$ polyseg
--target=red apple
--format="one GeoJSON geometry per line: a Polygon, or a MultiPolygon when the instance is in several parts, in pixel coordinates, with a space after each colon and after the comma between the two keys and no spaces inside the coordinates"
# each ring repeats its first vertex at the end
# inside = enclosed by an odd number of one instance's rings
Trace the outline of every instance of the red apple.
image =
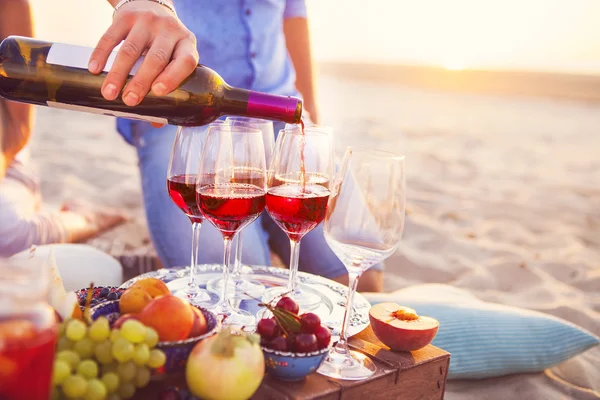
{"type": "Polygon", "coordinates": [[[412,351],[420,349],[428,345],[433,340],[437,333],[439,325],[438,321],[432,318],[418,315],[415,310],[392,303],[382,303],[372,306],[369,312],[370,323],[374,332],[378,339],[393,350],[398,351],[412,351]]]}
{"type": "Polygon", "coordinates": [[[196,337],[202,335],[207,332],[208,329],[206,320],[203,313],[197,308],[191,305],[190,306],[194,314],[194,321],[190,332],[188,336],[190,338],[196,337]]]}

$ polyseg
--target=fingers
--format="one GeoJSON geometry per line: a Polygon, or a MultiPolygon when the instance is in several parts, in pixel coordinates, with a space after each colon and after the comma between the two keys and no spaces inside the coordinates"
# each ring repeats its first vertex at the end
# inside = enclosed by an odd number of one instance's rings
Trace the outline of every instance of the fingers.
{"type": "MultiPolygon", "coordinates": [[[[116,99],[121,91],[126,80],[133,66],[143,53],[151,39],[151,34],[143,24],[136,24],[133,28],[123,43],[117,54],[115,61],[102,86],[102,94],[108,100],[112,100],[116,99]]],[[[124,99],[125,103],[137,104],[140,98],[131,97],[127,99],[124,99]]]]}
{"type": "Polygon", "coordinates": [[[170,61],[173,50],[177,42],[176,38],[169,35],[161,35],[156,38],[146,55],[141,67],[127,85],[125,89],[123,98],[125,103],[129,106],[136,106],[150,90],[151,85],[159,74],[166,68],[170,61]]]}
{"type": "Polygon", "coordinates": [[[184,80],[194,71],[198,64],[199,57],[197,51],[195,41],[191,38],[186,38],[178,42],[173,53],[173,60],[169,63],[164,71],[157,77],[152,86],[152,92],[157,95],[161,96],[169,93],[176,89],[181,83],[184,80]]]}
{"type": "Polygon", "coordinates": [[[130,28],[128,24],[122,20],[114,22],[102,36],[96,46],[90,58],[88,68],[91,73],[96,74],[102,72],[111,53],[114,49],[127,35],[130,28]]]}

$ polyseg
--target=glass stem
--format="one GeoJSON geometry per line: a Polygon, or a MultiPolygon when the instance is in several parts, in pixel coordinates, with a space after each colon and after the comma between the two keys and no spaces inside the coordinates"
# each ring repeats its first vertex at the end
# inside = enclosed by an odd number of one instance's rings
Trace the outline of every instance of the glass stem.
{"type": "Polygon", "coordinates": [[[296,291],[298,283],[297,280],[299,261],[300,242],[298,241],[290,240],[290,247],[291,253],[289,270],[288,291],[292,293],[296,291]]]}
{"type": "Polygon", "coordinates": [[[341,354],[347,354],[349,350],[348,351],[347,332],[350,319],[352,314],[353,306],[354,295],[356,291],[360,274],[353,273],[349,273],[349,288],[345,312],[340,335],[340,338],[335,347],[336,353],[341,354]]]}
{"type": "Polygon", "coordinates": [[[196,222],[192,222],[192,246],[190,268],[190,276],[188,286],[191,290],[197,289],[196,276],[197,263],[198,255],[198,245],[199,233],[201,225],[196,222]]]}
{"type": "Polygon", "coordinates": [[[241,275],[242,259],[242,234],[240,231],[237,236],[236,244],[235,257],[235,261],[234,268],[232,274],[233,279],[235,280],[239,279],[241,275]]]}
{"type": "Polygon", "coordinates": [[[220,303],[223,304],[227,302],[227,297],[229,280],[230,274],[229,270],[230,266],[231,252],[232,242],[232,238],[226,237],[224,239],[224,262],[222,279],[223,283],[221,294],[220,303]]]}

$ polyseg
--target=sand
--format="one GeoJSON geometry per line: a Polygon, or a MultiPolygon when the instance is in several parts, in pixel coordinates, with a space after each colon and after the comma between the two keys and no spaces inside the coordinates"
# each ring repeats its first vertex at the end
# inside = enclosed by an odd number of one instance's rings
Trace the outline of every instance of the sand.
{"type": "MultiPolygon", "coordinates": [[[[546,312],[573,322],[600,336],[600,138],[596,133],[600,122],[600,104],[569,100],[500,94],[464,93],[386,84],[374,81],[345,79],[326,73],[320,77],[319,92],[321,114],[327,124],[334,126],[338,155],[350,143],[392,149],[407,155],[408,187],[407,223],[400,250],[387,261],[385,290],[390,291],[416,283],[439,282],[467,289],[482,299],[546,312]]],[[[30,149],[42,176],[44,198],[48,207],[58,207],[62,201],[76,198],[93,204],[117,206],[127,210],[132,221],[90,242],[96,246],[115,255],[152,252],[144,219],[135,151],[116,134],[112,118],[39,108],[37,127],[30,149]]],[[[600,397],[600,349],[594,349],[550,371],[564,380],[550,379],[547,374],[521,375],[475,382],[449,382],[446,399],[588,399],[600,397]]]]}

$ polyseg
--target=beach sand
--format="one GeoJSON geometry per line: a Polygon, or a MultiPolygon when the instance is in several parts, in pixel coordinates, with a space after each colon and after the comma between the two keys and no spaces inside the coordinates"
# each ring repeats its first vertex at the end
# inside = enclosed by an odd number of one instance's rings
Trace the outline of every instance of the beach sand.
{"type": "MultiPolygon", "coordinates": [[[[335,73],[335,68],[325,68],[319,83],[320,108],[324,122],[334,127],[338,156],[349,143],[394,150],[406,154],[408,207],[406,228],[399,251],[386,262],[385,290],[390,291],[416,283],[437,282],[465,288],[484,300],[542,311],[569,320],[600,336],[600,135],[600,102],[500,93],[463,92],[396,84],[335,73]]],[[[47,207],[58,207],[63,200],[78,199],[94,204],[122,207],[133,219],[128,223],[90,242],[113,255],[152,252],[143,212],[136,152],[117,135],[112,118],[40,108],[30,151],[41,175],[43,195],[47,207]]],[[[600,397],[600,349],[594,349],[552,370],[569,384],[556,381],[543,374],[521,375],[475,382],[449,382],[446,399],[590,399],[600,397]]]]}

